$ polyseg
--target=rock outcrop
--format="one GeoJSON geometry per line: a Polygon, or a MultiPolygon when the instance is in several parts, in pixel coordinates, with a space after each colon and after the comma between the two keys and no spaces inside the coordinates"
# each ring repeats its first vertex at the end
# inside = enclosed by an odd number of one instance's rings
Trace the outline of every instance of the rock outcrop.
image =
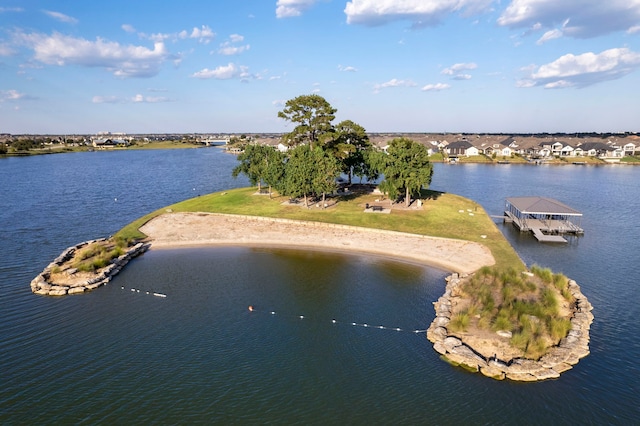
{"type": "Polygon", "coordinates": [[[516,381],[536,381],[550,379],[559,377],[561,373],[570,369],[582,358],[589,354],[589,330],[594,317],[591,311],[593,307],[582,293],[577,283],[573,280],[569,280],[569,290],[575,299],[575,308],[570,320],[572,327],[567,336],[561,340],[557,346],[550,348],[548,352],[538,360],[532,360],[524,358],[516,358],[508,360],[501,360],[494,356],[485,357],[478,351],[459,338],[449,334],[447,327],[451,319],[452,303],[456,303],[455,299],[459,293],[458,287],[463,282],[457,273],[447,277],[447,284],[445,292],[434,304],[436,316],[427,332],[427,338],[434,344],[434,350],[441,354],[444,359],[453,364],[498,380],[508,379],[516,381]]]}
{"type": "MultiPolygon", "coordinates": [[[[106,267],[99,270],[86,279],[82,280],[77,280],[72,283],[60,283],[52,282],[51,278],[53,269],[62,266],[72,258],[77,250],[90,244],[107,240],[105,239],[99,239],[84,242],[66,249],[35,278],[32,280],[30,285],[33,293],[41,295],[60,296],[78,294],[93,290],[107,283],[133,258],[143,253],[149,249],[150,244],[146,243],[138,243],[128,248],[124,254],[112,260],[111,264],[106,267]]],[[[68,269],[64,272],[72,276],[76,271],[72,269],[68,269]]]]}

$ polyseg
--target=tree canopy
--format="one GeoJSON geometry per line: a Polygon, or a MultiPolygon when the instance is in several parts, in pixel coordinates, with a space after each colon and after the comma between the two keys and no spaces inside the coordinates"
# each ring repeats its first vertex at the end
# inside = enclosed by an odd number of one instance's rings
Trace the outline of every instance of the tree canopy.
{"type": "Polygon", "coordinates": [[[391,141],[387,150],[387,154],[381,154],[376,156],[376,168],[384,175],[385,179],[380,185],[380,189],[389,195],[390,198],[395,198],[404,192],[406,207],[410,205],[412,195],[419,196],[421,188],[427,188],[431,182],[433,171],[432,165],[429,161],[429,153],[425,146],[407,138],[396,138],[391,141]]]}
{"type": "Polygon", "coordinates": [[[412,195],[420,195],[420,190],[431,183],[432,171],[427,148],[411,139],[399,138],[392,140],[387,152],[376,151],[363,127],[350,120],[345,120],[334,126],[332,122],[337,111],[321,96],[313,94],[299,96],[286,102],[285,108],[278,113],[279,117],[297,124],[293,131],[284,135],[283,140],[291,148],[284,155],[270,146],[248,145],[245,150],[238,158],[240,163],[233,171],[234,177],[241,173],[246,174],[252,185],[267,183],[277,189],[281,194],[296,198],[304,196],[304,204],[308,206],[308,195],[322,196],[324,205],[325,194],[337,190],[337,180],[341,174],[347,175],[350,184],[354,175],[376,181],[382,173],[385,178],[380,187],[390,198],[397,199],[404,193],[405,203],[409,206],[412,195]]]}
{"type": "Polygon", "coordinates": [[[240,164],[233,169],[232,176],[236,177],[241,173],[246,175],[252,185],[257,185],[260,192],[262,183],[263,181],[269,185],[269,193],[271,196],[271,186],[277,186],[284,173],[283,155],[271,147],[263,145],[251,144],[245,147],[244,151],[238,157],[240,164]]]}
{"type": "Polygon", "coordinates": [[[278,117],[297,124],[293,131],[285,135],[284,139],[290,147],[303,143],[308,143],[312,147],[318,142],[322,135],[331,132],[333,128],[331,123],[335,118],[336,109],[331,106],[324,98],[316,94],[310,95],[302,95],[287,101],[283,110],[278,113],[278,117]]]}

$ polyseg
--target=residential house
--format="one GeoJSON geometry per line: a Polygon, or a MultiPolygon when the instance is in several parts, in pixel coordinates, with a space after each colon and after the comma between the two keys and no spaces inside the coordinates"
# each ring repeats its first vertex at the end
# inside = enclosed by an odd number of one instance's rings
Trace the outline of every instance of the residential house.
{"type": "Polygon", "coordinates": [[[449,157],[458,157],[463,156],[467,157],[479,155],[479,150],[468,141],[464,140],[449,143],[445,149],[449,157]]]}

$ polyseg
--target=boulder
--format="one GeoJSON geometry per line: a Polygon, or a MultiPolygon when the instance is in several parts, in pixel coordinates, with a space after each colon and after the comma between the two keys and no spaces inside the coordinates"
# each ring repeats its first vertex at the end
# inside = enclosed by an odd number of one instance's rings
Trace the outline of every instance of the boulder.
{"type": "Polygon", "coordinates": [[[53,296],[62,296],[67,294],[68,290],[68,288],[66,287],[52,286],[54,287],[58,287],[58,289],[52,288],[52,289],[48,291],[48,295],[53,296]]]}
{"type": "Polygon", "coordinates": [[[498,380],[504,380],[506,376],[505,372],[500,369],[493,366],[489,364],[480,368],[480,373],[487,377],[489,377],[498,380]]]}
{"type": "Polygon", "coordinates": [[[453,348],[462,345],[462,341],[458,338],[449,336],[444,339],[443,343],[445,347],[446,347],[448,352],[452,352],[453,348]]]}
{"type": "Polygon", "coordinates": [[[447,351],[444,345],[440,342],[435,342],[433,347],[435,348],[433,349],[441,355],[445,355],[447,352],[447,351]]]}

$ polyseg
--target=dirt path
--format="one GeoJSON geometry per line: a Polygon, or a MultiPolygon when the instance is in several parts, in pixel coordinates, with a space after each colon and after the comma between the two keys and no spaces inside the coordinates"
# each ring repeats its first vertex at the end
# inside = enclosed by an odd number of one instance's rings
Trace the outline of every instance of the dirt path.
{"type": "Polygon", "coordinates": [[[446,270],[461,273],[470,273],[485,265],[492,265],[496,262],[489,249],[481,244],[467,241],[423,236],[412,234],[314,222],[298,221],[247,216],[203,213],[167,213],[155,218],[139,229],[151,239],[152,248],[201,245],[235,245],[289,247],[306,247],[336,251],[367,253],[406,259],[442,268],[446,270]]]}

